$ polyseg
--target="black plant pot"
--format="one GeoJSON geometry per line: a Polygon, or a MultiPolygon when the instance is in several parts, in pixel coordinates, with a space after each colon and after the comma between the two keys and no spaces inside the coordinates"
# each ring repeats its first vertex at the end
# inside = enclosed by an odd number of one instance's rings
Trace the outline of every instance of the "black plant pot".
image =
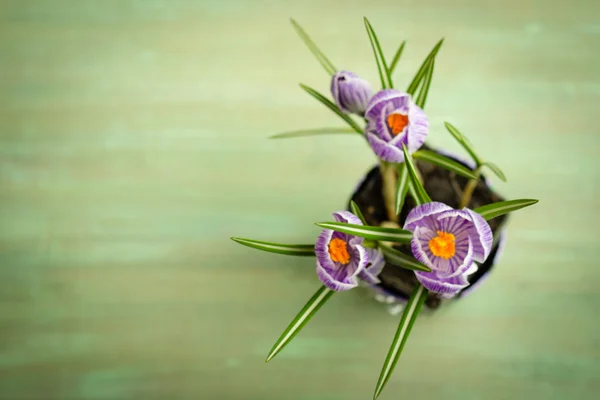
{"type": "MultiPolygon", "coordinates": [[[[414,160],[422,175],[425,189],[433,201],[442,202],[453,208],[458,208],[462,192],[469,179],[424,161],[414,160]]],[[[369,172],[353,194],[351,198],[360,208],[368,224],[374,226],[378,226],[387,219],[382,192],[382,180],[378,166],[374,166],[369,172]]],[[[415,286],[418,282],[414,272],[387,263],[379,276],[381,283],[372,287],[376,292],[396,302],[406,302],[415,286]]],[[[505,225],[508,218],[504,215],[488,221],[494,236],[494,240],[491,253],[484,263],[477,263],[479,269],[468,277],[470,285],[461,291],[455,298],[459,298],[467,294],[481,283],[498,260],[503,248],[505,240],[505,225]]],[[[488,181],[482,176],[467,207],[473,209],[487,204],[505,200],[490,188],[488,181]]],[[[402,226],[410,210],[416,206],[411,196],[407,196],[399,217],[400,226],[402,226]]],[[[440,306],[442,299],[436,294],[430,293],[424,304],[429,308],[434,310],[440,306]]],[[[435,150],[423,145],[423,149],[431,150],[448,157],[470,168],[474,166],[454,155],[440,150],[435,150]]],[[[410,244],[395,244],[395,248],[412,256],[410,244]]]]}

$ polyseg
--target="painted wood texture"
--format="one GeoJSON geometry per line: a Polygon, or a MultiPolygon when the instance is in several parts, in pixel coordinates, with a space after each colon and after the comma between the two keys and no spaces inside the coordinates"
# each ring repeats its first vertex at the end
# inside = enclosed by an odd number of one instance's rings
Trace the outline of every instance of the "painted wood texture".
{"type": "Polygon", "coordinates": [[[370,398],[398,320],[359,290],[336,295],[286,350],[267,365],[263,359],[278,335],[319,285],[312,260],[259,253],[230,242],[229,235],[290,242],[312,242],[319,231],[312,223],[343,207],[355,184],[375,160],[362,139],[352,135],[269,141],[267,135],[286,130],[341,125],[337,118],[298,88],[299,81],[327,92],[328,78],[296,36],[287,20],[292,16],[302,23],[337,66],[379,82],[361,17],[368,15],[389,55],[404,38],[409,42],[394,78],[399,88],[407,85],[422,59],[441,36],[447,38],[438,58],[427,110],[432,121],[430,144],[459,150],[442,126],[447,119],[469,136],[481,154],[504,168],[509,183],[494,182],[506,197],[539,197],[540,203],[513,216],[507,250],[491,278],[471,297],[420,318],[382,399],[592,399],[600,389],[600,269],[598,265],[599,185],[600,5],[597,1],[343,1],[161,1],[5,0],[0,3],[0,399],[244,399],[345,400],[370,398]]]}

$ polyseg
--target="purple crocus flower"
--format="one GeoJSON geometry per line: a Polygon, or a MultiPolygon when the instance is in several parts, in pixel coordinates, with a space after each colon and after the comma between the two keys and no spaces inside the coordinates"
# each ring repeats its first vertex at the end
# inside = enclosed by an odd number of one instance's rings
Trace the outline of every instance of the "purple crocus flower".
{"type": "Polygon", "coordinates": [[[415,258],[430,268],[433,272],[415,272],[417,278],[425,288],[433,292],[441,294],[445,298],[451,298],[468,285],[467,275],[471,273],[476,267],[474,261],[484,262],[491,250],[493,238],[491,229],[483,217],[469,209],[456,210],[440,202],[430,202],[418,206],[411,210],[406,219],[404,229],[413,232],[413,237],[411,242],[412,252],[415,258]]]}
{"type": "MultiPolygon", "coordinates": [[[[372,284],[380,283],[377,276],[383,268],[385,263],[382,253],[378,249],[364,248],[363,243],[363,238],[326,229],[320,233],[315,246],[315,251],[317,258],[316,268],[318,276],[325,286],[334,291],[345,291],[358,286],[358,278],[372,284]]],[[[348,211],[339,211],[332,214],[336,222],[341,222],[362,225],[360,219],[348,211]]]]}
{"type": "Polygon", "coordinates": [[[428,133],[429,124],[427,116],[421,108],[414,103],[410,95],[393,89],[385,89],[380,91],[372,97],[365,111],[365,117],[367,121],[366,135],[369,142],[376,155],[384,161],[395,163],[405,162],[402,148],[403,144],[407,146],[410,155],[422,146],[428,133]]]}
{"type": "Polygon", "coordinates": [[[334,74],[331,81],[331,90],[334,101],[343,112],[364,115],[365,110],[370,99],[373,95],[374,91],[370,83],[366,80],[359,77],[354,73],[346,71],[341,71],[334,74]]]}

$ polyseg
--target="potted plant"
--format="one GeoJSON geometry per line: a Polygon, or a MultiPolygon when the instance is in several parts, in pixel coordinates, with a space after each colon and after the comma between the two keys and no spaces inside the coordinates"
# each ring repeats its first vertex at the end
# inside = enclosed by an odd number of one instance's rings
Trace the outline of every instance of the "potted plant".
{"type": "MultiPolygon", "coordinates": [[[[324,230],[309,244],[286,244],[233,237],[236,242],[252,248],[285,255],[316,257],[316,274],[322,285],[282,333],[267,356],[267,362],[283,349],[335,292],[350,290],[362,285],[372,289],[378,300],[402,305],[403,313],[377,382],[374,399],[380,394],[396,364],[413,325],[423,305],[435,310],[444,302],[459,298],[473,289],[489,274],[503,248],[508,213],[536,203],[534,199],[505,200],[491,189],[489,182],[482,172],[487,168],[504,182],[506,178],[500,168],[480,156],[465,136],[449,123],[445,123],[447,130],[466,151],[472,159],[463,159],[445,151],[431,148],[425,143],[429,133],[429,119],[424,109],[433,74],[436,56],[443,42],[439,41],[426,58],[405,91],[395,90],[391,77],[404,49],[405,41],[400,45],[389,64],[370,22],[365,18],[365,25],[375,57],[382,88],[377,92],[369,82],[353,73],[337,69],[293,19],[292,24],[299,35],[330,76],[331,100],[312,88],[301,84],[303,89],[339,116],[350,127],[347,132],[362,135],[380,162],[366,174],[352,194],[346,208],[333,213],[333,221],[315,223],[324,230]]],[[[326,133],[330,131],[308,129],[277,134],[276,139],[326,133]]]]}

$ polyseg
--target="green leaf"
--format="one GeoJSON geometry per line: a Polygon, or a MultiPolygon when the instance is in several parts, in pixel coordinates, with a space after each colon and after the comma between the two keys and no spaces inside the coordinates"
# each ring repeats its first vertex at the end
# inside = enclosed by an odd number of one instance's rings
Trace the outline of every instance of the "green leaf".
{"type": "Polygon", "coordinates": [[[516,200],[511,200],[492,203],[475,209],[473,211],[481,215],[484,219],[489,220],[497,217],[520,209],[538,203],[539,200],[533,199],[518,199],[516,200]]]}
{"type": "Polygon", "coordinates": [[[332,111],[345,121],[358,133],[362,135],[363,131],[357,124],[354,120],[353,120],[346,114],[341,111],[338,106],[317,91],[303,84],[299,86],[309,94],[329,108],[332,111]]]}
{"type": "Polygon", "coordinates": [[[431,269],[417,260],[413,257],[406,254],[392,247],[380,243],[379,247],[384,255],[387,261],[394,265],[407,269],[412,270],[427,272],[431,272],[431,269]]]}
{"type": "Polygon", "coordinates": [[[416,90],[423,79],[424,79],[428,65],[429,61],[435,58],[440,48],[443,43],[444,39],[441,39],[432,50],[423,62],[419,70],[408,87],[407,91],[411,96],[415,94],[416,90]]]}
{"type": "Polygon", "coordinates": [[[240,238],[232,237],[230,239],[242,245],[256,249],[279,254],[297,256],[315,256],[314,248],[315,244],[283,244],[240,238]]]}
{"type": "Polygon", "coordinates": [[[432,78],[432,75],[434,70],[435,60],[431,59],[429,62],[424,80],[419,93],[416,100],[416,104],[423,110],[426,101],[432,78]]]}
{"type": "Polygon", "coordinates": [[[287,327],[273,346],[270,351],[265,361],[268,362],[288,344],[299,332],[304,326],[314,315],[326,301],[328,301],[334,292],[323,285],[311,298],[287,327]]]}
{"type": "Polygon", "coordinates": [[[403,143],[403,148],[405,163],[407,167],[411,181],[413,185],[416,197],[414,197],[415,202],[419,205],[430,202],[432,201],[419,180],[416,170],[411,158],[405,145],[403,143]]]}
{"type": "Polygon", "coordinates": [[[412,158],[419,160],[426,161],[443,168],[456,173],[456,174],[472,179],[478,179],[477,175],[472,171],[463,165],[449,158],[434,152],[426,150],[420,150],[412,154],[412,158]]]}
{"type": "Polygon", "coordinates": [[[292,24],[297,33],[306,45],[326,71],[330,76],[334,75],[337,70],[331,62],[322,52],[299,24],[293,19],[290,20],[292,24]]]}
{"type": "Polygon", "coordinates": [[[444,122],[445,126],[451,134],[461,145],[469,154],[475,162],[478,167],[482,164],[482,160],[478,157],[473,148],[469,140],[456,128],[448,122],[444,122]]]}
{"type": "Polygon", "coordinates": [[[422,306],[429,293],[422,285],[418,284],[413,291],[409,300],[405,308],[394,338],[392,342],[385,361],[380,374],[373,398],[376,399],[380,394],[391,375],[398,361],[404,346],[410,334],[412,328],[422,306]]]}
{"type": "Polygon", "coordinates": [[[396,52],[388,69],[390,78],[396,66],[400,59],[403,52],[404,46],[405,48],[406,41],[403,41],[396,52]]]}
{"type": "Polygon", "coordinates": [[[406,243],[410,242],[412,237],[412,233],[408,231],[400,229],[358,225],[339,222],[321,222],[314,225],[327,229],[331,229],[336,231],[361,237],[372,240],[406,243]]]}
{"type": "Polygon", "coordinates": [[[329,128],[325,127],[324,128],[304,129],[284,132],[272,135],[268,138],[272,139],[293,138],[300,137],[320,135],[327,134],[340,134],[355,133],[354,129],[342,127],[338,128],[333,127],[329,128]]]}
{"type": "Polygon", "coordinates": [[[352,200],[350,203],[352,213],[358,217],[364,225],[368,225],[368,224],[365,218],[357,204],[352,200]]]}
{"type": "Polygon", "coordinates": [[[406,195],[408,191],[409,187],[409,180],[408,171],[404,163],[403,164],[399,164],[398,169],[398,178],[396,195],[395,202],[396,207],[395,210],[396,215],[399,215],[402,209],[406,195]]]}
{"type": "Polygon", "coordinates": [[[503,172],[496,164],[487,161],[482,163],[482,165],[486,166],[500,179],[504,182],[506,182],[506,178],[503,172]]]}
{"type": "Polygon", "coordinates": [[[390,76],[390,72],[387,66],[386,62],[385,57],[381,48],[380,43],[371,25],[365,16],[364,21],[365,25],[369,38],[374,54],[376,61],[382,85],[382,89],[391,88],[393,87],[392,81],[390,76]]]}

